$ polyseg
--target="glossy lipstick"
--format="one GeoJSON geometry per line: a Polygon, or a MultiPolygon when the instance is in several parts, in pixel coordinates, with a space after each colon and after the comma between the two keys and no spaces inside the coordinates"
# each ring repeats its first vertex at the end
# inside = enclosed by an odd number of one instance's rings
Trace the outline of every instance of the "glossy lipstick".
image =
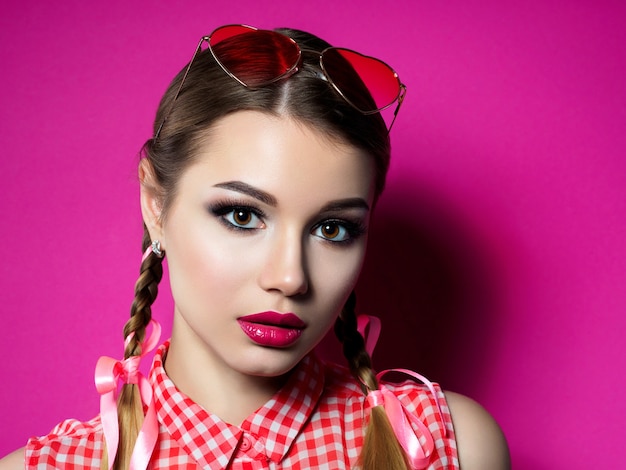
{"type": "Polygon", "coordinates": [[[300,337],[306,325],[299,317],[292,313],[279,313],[270,311],[248,315],[238,318],[238,323],[245,334],[254,342],[259,345],[268,347],[285,348],[290,346],[296,342],[300,337]]]}

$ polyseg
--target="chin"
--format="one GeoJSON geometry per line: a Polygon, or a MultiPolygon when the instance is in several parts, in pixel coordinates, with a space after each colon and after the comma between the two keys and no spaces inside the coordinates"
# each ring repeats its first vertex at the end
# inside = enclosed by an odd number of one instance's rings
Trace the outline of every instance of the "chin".
{"type": "Polygon", "coordinates": [[[251,352],[251,356],[241,372],[254,376],[263,377],[279,377],[289,373],[302,359],[310,350],[303,351],[292,348],[272,348],[256,346],[254,351],[251,352]]]}

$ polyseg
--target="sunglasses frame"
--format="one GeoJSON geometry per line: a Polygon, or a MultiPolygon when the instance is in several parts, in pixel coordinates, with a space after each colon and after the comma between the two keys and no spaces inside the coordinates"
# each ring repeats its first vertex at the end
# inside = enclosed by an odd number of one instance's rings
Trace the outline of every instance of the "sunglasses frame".
{"type": "Polygon", "coordinates": [[[319,54],[320,67],[326,80],[341,97],[349,104],[358,111],[364,115],[369,115],[378,113],[390,107],[397,102],[396,108],[394,111],[394,116],[391,124],[388,131],[390,131],[404,99],[407,90],[406,86],[401,81],[398,75],[393,68],[383,61],[374,57],[368,56],[348,48],[330,46],[320,52],[303,49],[306,51],[319,54]],[[368,59],[378,62],[388,68],[396,79],[398,83],[398,91],[394,99],[389,103],[382,107],[371,110],[362,110],[347,97],[344,93],[335,83],[331,78],[324,65],[323,57],[326,52],[331,50],[344,51],[368,59]]]}
{"type": "Polygon", "coordinates": [[[216,62],[225,73],[246,88],[260,88],[289,77],[298,71],[303,52],[319,54],[319,64],[323,74],[323,79],[328,82],[339,95],[343,98],[345,102],[364,115],[370,115],[379,113],[397,103],[388,132],[390,132],[406,95],[407,87],[401,81],[394,69],[380,59],[365,55],[350,49],[339,47],[328,47],[320,52],[313,50],[301,48],[293,39],[277,31],[265,30],[275,34],[281,35],[289,40],[295,46],[298,53],[296,62],[286,71],[273,79],[250,86],[244,82],[227,68],[216,55],[211,45],[211,39],[217,31],[230,27],[239,27],[246,28],[252,31],[265,31],[252,26],[241,24],[229,24],[218,27],[208,36],[202,36],[188,65],[174,97],[165,115],[154,136],[154,140],[156,141],[178,98],[194,61],[202,50],[203,42],[207,43],[209,51],[216,62]],[[380,108],[369,110],[363,110],[354,104],[335,83],[325,69],[323,57],[329,50],[343,51],[379,62],[390,70],[398,83],[398,92],[395,98],[388,104],[380,108]]]}

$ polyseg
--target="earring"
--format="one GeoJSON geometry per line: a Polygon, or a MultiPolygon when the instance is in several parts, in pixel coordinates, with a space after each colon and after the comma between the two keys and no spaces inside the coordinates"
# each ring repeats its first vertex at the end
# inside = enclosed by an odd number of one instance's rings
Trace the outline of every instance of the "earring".
{"type": "Polygon", "coordinates": [[[156,240],[154,240],[151,245],[151,250],[157,257],[161,258],[165,255],[161,249],[160,241],[156,240]]]}
{"type": "Polygon", "coordinates": [[[151,253],[153,253],[159,258],[163,258],[164,256],[164,252],[161,248],[160,242],[158,240],[154,240],[151,244],[145,251],[142,257],[141,263],[142,262],[143,263],[148,257],[151,253]]]}

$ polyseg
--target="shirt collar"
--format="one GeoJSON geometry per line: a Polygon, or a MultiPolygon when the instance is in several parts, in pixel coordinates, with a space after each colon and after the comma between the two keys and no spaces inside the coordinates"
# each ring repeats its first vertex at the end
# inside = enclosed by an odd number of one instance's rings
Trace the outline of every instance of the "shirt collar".
{"type": "Polygon", "coordinates": [[[163,363],[170,343],[166,342],[156,352],[150,376],[150,381],[154,390],[154,397],[159,420],[173,439],[202,466],[209,466],[218,462],[221,468],[226,468],[245,431],[264,441],[266,456],[277,464],[287,455],[293,443],[311,416],[322,394],[324,387],[324,368],[322,362],[312,353],[308,355],[298,364],[285,385],[264,405],[246,419],[240,427],[226,423],[200,406],[178,390],[166,374],[163,363]]]}
{"type": "Polygon", "coordinates": [[[310,418],[318,403],[324,388],[324,372],[323,365],[312,352],[304,358],[292,373],[287,382],[268,402],[244,421],[241,425],[241,429],[263,439],[265,443],[266,454],[269,459],[277,463],[286,456],[294,441],[310,418]]]}

